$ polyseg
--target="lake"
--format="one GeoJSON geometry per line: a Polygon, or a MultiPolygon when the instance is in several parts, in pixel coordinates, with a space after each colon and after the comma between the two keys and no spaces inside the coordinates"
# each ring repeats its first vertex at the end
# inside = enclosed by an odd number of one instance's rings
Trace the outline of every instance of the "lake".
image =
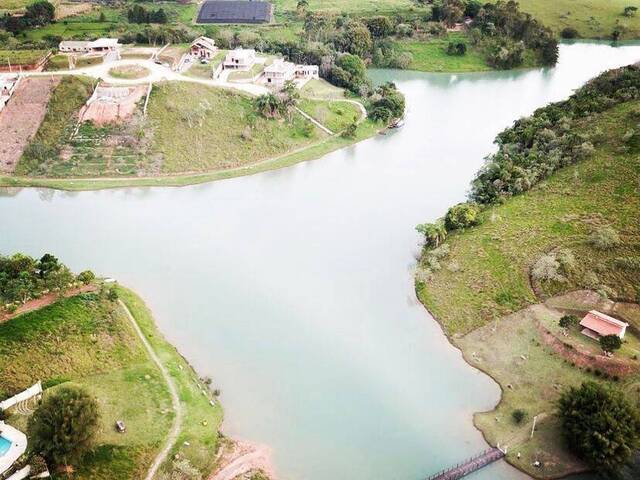
{"type": "MultiPolygon", "coordinates": [[[[36,256],[51,251],[75,270],[90,268],[101,275],[114,277],[143,296],[154,313],[160,328],[203,376],[211,376],[222,391],[226,433],[272,446],[276,470],[284,480],[416,480],[487,448],[480,434],[472,425],[472,413],[493,408],[501,391],[490,378],[468,366],[413,295],[413,270],[421,244],[414,225],[442,216],[450,205],[464,200],[471,178],[492,150],[494,136],[518,118],[551,101],[560,100],[600,71],[640,60],[640,45],[562,44],[559,64],[555,69],[458,75],[373,71],[375,81],[394,80],[407,97],[406,127],[310,162],[253,176],[182,188],[140,188],[78,193],[31,189],[6,189],[0,195],[0,252],[23,251],[36,256]]],[[[477,479],[511,480],[525,477],[504,463],[498,463],[473,476],[477,479]]]]}

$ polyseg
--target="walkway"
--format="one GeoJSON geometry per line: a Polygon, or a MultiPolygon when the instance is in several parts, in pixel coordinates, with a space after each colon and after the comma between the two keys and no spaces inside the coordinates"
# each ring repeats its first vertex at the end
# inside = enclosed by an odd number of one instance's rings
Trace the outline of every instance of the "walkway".
{"type": "Polygon", "coordinates": [[[491,448],[469,459],[462,463],[433,475],[429,476],[427,480],[458,480],[504,457],[505,453],[500,448],[491,448]]]}
{"type": "Polygon", "coordinates": [[[178,392],[175,383],[166,368],[161,361],[144,335],[132,314],[122,300],[118,300],[119,304],[125,312],[133,327],[148,353],[153,362],[157,365],[166,383],[170,393],[173,408],[176,414],[173,425],[170,431],[164,448],[158,454],[148,470],[145,480],[152,480],[160,467],[167,458],[171,450],[176,442],[181,429],[184,415],[183,409],[179,399],[178,392]]]}

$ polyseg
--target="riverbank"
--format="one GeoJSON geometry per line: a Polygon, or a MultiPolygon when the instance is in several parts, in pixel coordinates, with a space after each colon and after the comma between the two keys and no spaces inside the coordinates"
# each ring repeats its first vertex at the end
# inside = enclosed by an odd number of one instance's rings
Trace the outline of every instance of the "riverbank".
{"type": "Polygon", "coordinates": [[[640,107],[640,102],[636,100],[622,103],[577,122],[574,132],[593,144],[593,152],[585,159],[563,168],[525,193],[511,197],[482,211],[476,226],[450,233],[442,248],[424,251],[418,268],[416,288],[419,299],[438,321],[453,344],[461,349],[466,361],[495,379],[502,389],[501,401],[495,410],[474,415],[474,422],[490,444],[509,445],[508,463],[537,478],[559,478],[588,468],[565,448],[554,404],[562,390],[591,379],[622,389],[634,403],[640,376],[636,359],[640,353],[636,345],[640,315],[638,305],[637,243],[640,233],[636,216],[640,203],[637,187],[640,165],[632,135],[619,126],[631,124],[640,107]],[[602,309],[630,323],[632,331],[623,348],[611,360],[604,357],[597,343],[581,335],[578,329],[559,330],[557,321],[565,312],[580,315],[593,308],[602,309]],[[589,289],[595,293],[569,299],[558,295],[580,289],[589,289]],[[598,238],[613,231],[611,245],[598,249],[598,238]],[[544,265],[555,271],[552,280],[540,280],[544,265]],[[608,296],[628,303],[603,306],[601,298],[608,296]],[[512,419],[515,410],[525,410],[525,419],[519,422],[512,419]],[[535,433],[530,437],[535,417],[535,433]],[[619,370],[614,362],[623,362],[619,370]]]}
{"type": "MultiPolygon", "coordinates": [[[[114,286],[118,302],[105,289],[90,285],[83,292],[71,291],[56,301],[13,317],[0,324],[0,337],[2,348],[0,390],[3,396],[16,392],[39,380],[43,383],[46,395],[66,385],[79,386],[88,391],[98,401],[100,417],[95,447],[74,466],[74,479],[153,478],[157,474],[171,475],[171,471],[189,469],[204,477],[224,469],[237,458],[222,453],[230,449],[236,451],[235,442],[221,435],[222,410],[210,380],[201,379],[174,347],[168,343],[157,329],[151,314],[142,301],[133,291],[120,286],[114,286]],[[126,426],[126,433],[118,433],[113,426],[120,419],[126,426]]],[[[242,442],[243,452],[259,452],[235,465],[238,474],[272,472],[265,450],[242,442]]],[[[37,405],[25,405],[9,413],[7,422],[26,433],[29,418],[37,405]]]]}

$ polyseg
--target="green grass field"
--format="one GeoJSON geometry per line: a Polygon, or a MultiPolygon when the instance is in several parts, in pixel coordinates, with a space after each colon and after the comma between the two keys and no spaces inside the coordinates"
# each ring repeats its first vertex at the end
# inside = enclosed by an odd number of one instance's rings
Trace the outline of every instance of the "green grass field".
{"type": "Polygon", "coordinates": [[[477,48],[469,46],[465,55],[461,56],[453,56],[446,53],[447,47],[450,41],[466,41],[466,35],[459,33],[453,33],[441,38],[437,38],[426,40],[405,40],[397,42],[397,46],[398,50],[411,53],[413,57],[410,69],[419,71],[436,72],[462,72],[487,71],[493,69],[486,62],[483,53],[477,48]]]}
{"type": "Polygon", "coordinates": [[[291,123],[280,120],[264,119],[255,112],[252,98],[228,91],[195,84],[169,83],[154,88],[149,105],[148,116],[149,126],[154,129],[151,151],[162,155],[162,173],[192,172],[232,168],[250,164],[303,147],[321,139],[323,135],[319,130],[311,130],[308,137],[305,132],[306,120],[295,114],[291,123]]]}
{"type": "Polygon", "coordinates": [[[320,100],[302,99],[299,106],[303,111],[328,128],[335,133],[339,133],[355,121],[359,120],[361,113],[359,108],[351,103],[342,101],[338,101],[328,102],[320,100]]]}
{"type": "MultiPolygon", "coordinates": [[[[308,10],[313,11],[331,11],[336,13],[359,14],[368,14],[372,15],[401,10],[406,10],[417,9],[415,1],[409,0],[350,0],[346,1],[342,0],[310,0],[308,10]]],[[[296,11],[297,0],[275,0],[271,3],[275,4],[276,15],[283,13],[296,11]]]]}
{"type": "Polygon", "coordinates": [[[631,111],[640,107],[640,103],[632,102],[617,107],[584,126],[585,130],[595,132],[598,127],[603,133],[597,135],[596,153],[593,158],[562,170],[526,194],[514,197],[502,205],[494,206],[482,214],[482,224],[459,234],[452,234],[447,242],[451,251],[443,262],[443,267],[420,293],[421,299],[441,322],[449,334],[467,333],[501,315],[510,313],[536,301],[529,282],[529,269],[539,257],[553,248],[562,247],[570,249],[578,261],[574,272],[565,284],[555,285],[546,293],[557,294],[574,288],[607,286],[613,289],[618,297],[633,300],[638,298],[637,272],[616,268],[615,259],[621,257],[637,257],[640,234],[636,213],[640,207],[637,185],[640,175],[640,158],[636,155],[623,152],[620,125],[628,124],[631,111]],[[586,240],[596,226],[611,224],[620,234],[622,243],[617,247],[603,251],[594,249],[586,240]],[[592,285],[595,276],[598,285],[592,285]]]}

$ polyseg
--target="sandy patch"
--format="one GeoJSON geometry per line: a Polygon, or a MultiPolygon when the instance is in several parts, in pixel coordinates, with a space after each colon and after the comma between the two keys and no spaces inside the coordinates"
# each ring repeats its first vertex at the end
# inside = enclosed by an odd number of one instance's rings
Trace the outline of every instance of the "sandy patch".
{"type": "Polygon", "coordinates": [[[118,87],[106,85],[99,85],[92,96],[80,111],[79,116],[81,122],[90,121],[97,125],[104,125],[124,121],[131,118],[136,110],[137,104],[145,95],[148,87],[144,86],[122,87],[118,87]]]}
{"type": "Polygon", "coordinates": [[[261,471],[269,478],[276,478],[271,460],[271,451],[268,446],[254,444],[248,442],[233,440],[221,447],[221,452],[218,461],[218,466],[206,480],[233,480],[243,475],[253,472],[261,471]]]}
{"type": "Polygon", "coordinates": [[[0,113],[0,172],[11,173],[15,170],[16,165],[29,141],[36,133],[44,117],[53,89],[60,82],[60,78],[27,78],[22,80],[16,89],[12,97],[0,113]]]}

